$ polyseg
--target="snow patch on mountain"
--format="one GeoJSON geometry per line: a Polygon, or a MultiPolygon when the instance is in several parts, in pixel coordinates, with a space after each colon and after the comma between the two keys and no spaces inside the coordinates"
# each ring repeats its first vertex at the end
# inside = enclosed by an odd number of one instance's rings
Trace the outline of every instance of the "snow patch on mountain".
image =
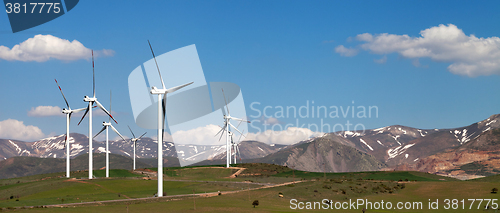
{"type": "Polygon", "coordinates": [[[10,140],[8,140],[14,147],[15,145],[16,150],[18,153],[19,154],[22,150],[18,145],[10,140]]]}
{"type": "Polygon", "coordinates": [[[361,142],[367,146],[372,152],[373,150],[373,148],[369,145],[362,139],[360,137],[360,142],[361,142]]]}
{"type": "Polygon", "coordinates": [[[393,149],[389,149],[387,152],[387,153],[389,157],[388,159],[391,159],[396,157],[406,152],[406,150],[416,144],[414,143],[412,144],[408,144],[404,146],[399,146],[393,149]]]}

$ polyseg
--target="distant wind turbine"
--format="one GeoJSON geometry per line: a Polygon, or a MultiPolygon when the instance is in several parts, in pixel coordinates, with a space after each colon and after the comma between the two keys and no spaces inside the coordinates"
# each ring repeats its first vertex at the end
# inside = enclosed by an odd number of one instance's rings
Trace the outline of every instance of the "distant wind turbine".
{"type": "MultiPolygon", "coordinates": [[[[103,122],[103,127],[93,138],[97,137],[97,136],[105,130],[106,130],[106,177],[109,177],[109,140],[108,127],[111,127],[112,130],[123,139],[124,142],[127,142],[126,141],[122,135],[115,129],[111,123],[111,117],[110,117],[108,122],[103,122]]],[[[110,112],[112,112],[111,109],[111,90],[110,93],[110,112]]]]}
{"type": "Polygon", "coordinates": [[[224,132],[225,131],[227,131],[226,138],[226,155],[227,153],[226,162],[226,167],[229,168],[231,161],[231,150],[230,133],[232,137],[232,133],[230,130],[231,127],[235,130],[242,135],[244,134],[238,130],[238,129],[229,121],[234,120],[242,122],[246,122],[250,123],[250,121],[248,121],[230,116],[230,110],[228,106],[225,96],[223,88],[222,91],[224,98],[225,104],[227,111],[227,116],[226,114],[224,110],[225,109],[222,109],[224,122],[224,128],[223,126],[216,135],[217,136],[220,132],[221,134],[221,138],[220,136],[219,140],[221,139],[224,132]]]}
{"type": "Polygon", "coordinates": [[[63,92],[56,79],[54,79],[64,99],[67,106],[67,108],[63,108],[62,111],[62,113],[66,114],[66,124],[67,122],[66,129],[65,143],[66,149],[66,177],[69,178],[70,176],[70,155],[69,136],[69,126],[72,113],[79,112],[84,110],[87,108],[82,108],[73,110],[71,109],[69,104],[63,93],[63,92]]]}
{"type": "Polygon", "coordinates": [[[139,137],[137,139],[135,135],[129,126],[128,127],[133,136],[133,139],[132,137],[131,141],[133,144],[133,170],[137,169],[136,168],[136,145],[137,141],[141,139],[147,132],[146,132],[139,137]]]}

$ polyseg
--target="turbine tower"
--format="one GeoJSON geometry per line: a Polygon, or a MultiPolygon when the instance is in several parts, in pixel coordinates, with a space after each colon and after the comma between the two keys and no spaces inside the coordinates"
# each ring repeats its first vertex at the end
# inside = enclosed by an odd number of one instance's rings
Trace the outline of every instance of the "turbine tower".
{"type": "MultiPolygon", "coordinates": [[[[108,121],[109,122],[103,122],[103,127],[93,138],[97,137],[97,136],[105,130],[106,130],[106,177],[109,177],[109,140],[108,127],[111,127],[112,130],[123,139],[124,142],[127,142],[126,141],[122,135],[112,126],[111,121],[111,116],[108,121]]],[[[110,94],[110,112],[112,112],[111,109],[111,91],[110,94]]]]}
{"type": "Polygon", "coordinates": [[[162,86],[162,89],[152,86],[150,93],[154,95],[158,95],[158,140],[158,172],[158,192],[157,196],[162,198],[163,194],[163,149],[162,151],[163,146],[163,142],[162,135],[163,137],[165,119],[167,94],[172,93],[195,82],[192,82],[178,86],[167,89],[166,88],[159,69],[154,52],[150,43],[148,39],[148,42],[158,71],[162,86]],[[163,99],[162,97],[163,94],[163,99]]]}
{"type": "Polygon", "coordinates": [[[227,116],[225,113],[224,109],[222,109],[224,122],[224,126],[216,135],[216,136],[220,133],[222,132],[221,136],[219,140],[221,139],[224,131],[226,131],[227,132],[226,137],[226,151],[227,155],[226,160],[226,167],[229,168],[231,161],[231,150],[230,133],[232,137],[232,134],[230,130],[231,127],[242,135],[244,135],[229,121],[233,120],[240,121],[240,123],[242,122],[246,122],[250,123],[251,122],[238,118],[237,118],[230,116],[230,112],[225,96],[223,89],[222,90],[227,111],[227,116]]]}
{"type": "Polygon", "coordinates": [[[146,132],[143,134],[138,138],[137,139],[135,135],[129,126],[128,127],[133,136],[133,138],[131,140],[133,144],[133,157],[134,155],[133,162],[133,170],[137,169],[136,168],[136,142],[142,138],[147,132],[146,132]]]}
{"type": "Polygon", "coordinates": [[[65,139],[66,153],[66,177],[69,178],[70,176],[70,155],[69,136],[69,126],[72,113],[79,112],[84,110],[87,108],[83,108],[72,110],[69,105],[69,104],[62,91],[56,79],[55,80],[55,81],[64,99],[67,106],[67,108],[63,108],[62,111],[62,113],[66,114],[66,124],[67,122],[66,129],[66,135],[65,139]]]}
{"type": "Polygon", "coordinates": [[[92,57],[93,79],[93,97],[85,96],[84,97],[84,102],[88,102],[89,103],[87,108],[78,125],[82,122],[85,116],[89,113],[89,137],[88,135],[89,141],[89,179],[93,179],[93,154],[92,139],[93,141],[92,134],[92,108],[94,103],[96,103],[98,107],[102,110],[116,123],[118,123],[117,122],[105,108],[98,102],[96,97],[95,96],[95,77],[94,64],[94,60],[93,49],[92,52],[92,57]]]}

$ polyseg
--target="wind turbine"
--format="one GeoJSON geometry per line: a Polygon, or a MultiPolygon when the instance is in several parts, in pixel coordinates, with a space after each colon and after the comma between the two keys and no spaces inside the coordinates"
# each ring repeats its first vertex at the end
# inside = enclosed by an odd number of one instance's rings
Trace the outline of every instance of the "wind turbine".
{"type": "Polygon", "coordinates": [[[195,82],[192,82],[178,86],[167,89],[166,88],[159,69],[154,52],[150,43],[148,39],[148,42],[158,71],[162,86],[162,89],[152,86],[150,93],[154,95],[158,95],[158,154],[158,184],[158,192],[157,196],[162,198],[163,194],[163,149],[162,151],[163,145],[163,139],[162,139],[164,128],[165,118],[166,104],[167,94],[172,93],[195,82]],[[163,94],[163,99],[162,97],[163,94]]]}
{"type": "MultiPolygon", "coordinates": [[[[122,135],[112,126],[111,121],[111,116],[108,121],[109,122],[103,122],[103,127],[93,138],[97,137],[97,136],[105,130],[106,130],[106,177],[109,177],[109,145],[108,138],[109,136],[108,131],[108,127],[112,127],[110,128],[118,135],[126,142],[126,141],[122,135]]],[[[111,111],[111,91],[110,93],[110,113],[111,111]]]]}
{"type": "MultiPolygon", "coordinates": [[[[233,142],[233,139],[231,134],[231,140],[233,143],[234,153],[234,163],[237,164],[237,155],[239,155],[240,162],[242,162],[241,158],[241,154],[239,149],[239,145],[238,145],[241,140],[241,137],[244,136],[244,131],[246,130],[243,130],[243,134],[241,134],[237,142],[233,142]]],[[[230,133],[232,134],[234,133],[230,133]]]]}
{"type": "MultiPolygon", "coordinates": [[[[216,135],[216,136],[220,133],[226,131],[227,131],[226,138],[226,150],[227,156],[226,163],[226,167],[229,168],[229,164],[231,163],[231,149],[230,138],[230,134],[232,135],[230,128],[231,127],[242,135],[244,135],[229,121],[233,120],[240,121],[240,123],[242,122],[246,122],[250,123],[250,121],[248,121],[238,118],[230,116],[230,112],[225,96],[223,89],[222,90],[227,111],[227,116],[225,113],[224,109],[222,109],[224,122],[224,126],[216,135]]],[[[222,137],[223,133],[222,133],[220,139],[219,137],[219,141],[222,137]]]]}
{"type": "Polygon", "coordinates": [[[66,124],[67,122],[66,129],[66,135],[65,139],[66,153],[66,177],[69,178],[70,176],[70,155],[69,136],[69,126],[72,113],[79,112],[84,110],[87,108],[83,108],[72,110],[69,105],[69,104],[62,91],[56,79],[54,79],[64,99],[67,106],[67,108],[63,108],[62,111],[62,113],[66,114],[66,124]]]}
{"type": "Polygon", "coordinates": [[[133,170],[137,169],[136,168],[136,159],[135,161],[136,155],[136,142],[142,138],[147,132],[146,132],[139,137],[137,139],[135,135],[129,126],[128,127],[133,136],[133,138],[131,140],[133,144],[133,157],[134,155],[133,162],[133,170]]]}
{"type": "Polygon", "coordinates": [[[92,111],[91,109],[94,103],[96,103],[98,107],[102,110],[116,123],[118,123],[117,122],[107,110],[98,102],[96,97],[95,96],[95,77],[94,64],[94,60],[93,49],[92,51],[92,57],[93,79],[93,97],[85,96],[84,97],[84,102],[88,102],[89,104],[87,108],[78,125],[82,122],[85,116],[89,113],[89,137],[88,135],[89,141],[89,179],[93,178],[93,153],[92,142],[93,138],[92,137],[92,111]]]}

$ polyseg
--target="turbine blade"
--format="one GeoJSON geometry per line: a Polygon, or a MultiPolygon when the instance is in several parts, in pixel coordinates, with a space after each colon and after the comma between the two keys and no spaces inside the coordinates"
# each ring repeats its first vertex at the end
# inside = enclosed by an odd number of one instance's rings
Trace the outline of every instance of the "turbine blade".
{"type": "Polygon", "coordinates": [[[225,104],[228,112],[228,115],[230,115],[230,112],[226,99],[223,89],[222,88],[222,92],[224,97],[225,104]]]}
{"type": "MultiPolygon", "coordinates": [[[[238,140],[239,143],[241,140],[241,139],[242,136],[247,137],[243,135],[245,134],[242,134],[241,134],[238,140]]],[[[243,133],[246,131],[244,130],[243,130],[243,133]]]]}
{"type": "Polygon", "coordinates": [[[180,89],[189,85],[193,84],[195,82],[189,82],[191,83],[186,83],[186,84],[170,88],[166,90],[165,94],[166,96],[166,93],[171,93],[176,91],[180,89]]]}
{"type": "MultiPolygon", "coordinates": [[[[222,137],[224,134],[225,133],[221,133],[221,135],[219,139],[219,141],[220,141],[222,137]]],[[[225,131],[225,128],[227,127],[225,127],[220,130],[225,131]]]]}
{"type": "Polygon", "coordinates": [[[241,134],[242,134],[238,129],[229,122],[227,123],[238,132],[241,134]]]}
{"type": "Polygon", "coordinates": [[[142,138],[147,132],[145,132],[145,133],[141,135],[138,139],[138,140],[142,138]]]}
{"type": "Polygon", "coordinates": [[[105,126],[92,138],[95,138],[96,137],[106,129],[106,126],[105,126]]]}
{"type": "MultiPolygon", "coordinates": [[[[111,106],[112,101],[111,96],[112,98],[112,94],[110,89],[110,110],[109,111],[111,115],[112,111],[111,106]]],[[[108,122],[111,122],[111,118],[110,119],[109,117],[108,122]]]]}
{"type": "Polygon", "coordinates": [[[88,112],[89,111],[89,107],[87,107],[86,110],[78,124],[79,126],[80,124],[81,123],[88,112]]]}
{"type": "Polygon", "coordinates": [[[114,132],[120,136],[123,140],[125,143],[126,141],[122,135],[111,125],[110,126],[114,132]]]}
{"type": "Polygon", "coordinates": [[[101,104],[99,104],[101,103],[96,100],[95,102],[99,108],[105,112],[112,120],[113,118],[113,120],[116,124],[117,122],[113,117],[101,104]]]}
{"type": "Polygon", "coordinates": [[[162,85],[162,89],[165,89],[165,85],[161,75],[161,73],[159,69],[159,66],[158,66],[154,52],[150,43],[148,39],[148,43],[150,47],[152,54],[154,58],[155,63],[159,74],[162,85]]]}
{"type": "Polygon", "coordinates": [[[167,96],[168,95],[164,94],[162,105],[162,111],[163,109],[162,113],[163,117],[162,115],[163,118],[162,125],[162,139],[164,140],[165,123],[166,115],[166,102],[167,96]]]}
{"type": "Polygon", "coordinates": [[[93,76],[93,96],[95,99],[95,77],[94,62],[94,58],[93,49],[92,52],[92,60],[93,76]]]}
{"type": "Polygon", "coordinates": [[[224,130],[223,129],[221,126],[221,129],[217,132],[218,133],[213,136],[215,137],[224,130]]]}
{"type": "MultiPolygon", "coordinates": [[[[81,108],[79,109],[71,110],[71,113],[74,113],[82,111],[88,109],[86,108],[81,108]]],[[[95,107],[95,106],[94,105],[94,107],[95,107]]]]}
{"type": "Polygon", "coordinates": [[[248,121],[243,119],[232,117],[230,119],[238,121],[240,121],[240,123],[243,122],[251,123],[248,121]]]}
{"type": "Polygon", "coordinates": [[[127,125],[129,129],[133,136],[133,138],[136,138],[134,134],[129,126],[130,125],[127,125]]]}
{"type": "Polygon", "coordinates": [[[70,108],[69,104],[67,100],[68,99],[66,99],[64,94],[63,93],[63,92],[56,79],[54,79],[63,97],[65,101],[68,108],[69,110],[70,108]]]}

